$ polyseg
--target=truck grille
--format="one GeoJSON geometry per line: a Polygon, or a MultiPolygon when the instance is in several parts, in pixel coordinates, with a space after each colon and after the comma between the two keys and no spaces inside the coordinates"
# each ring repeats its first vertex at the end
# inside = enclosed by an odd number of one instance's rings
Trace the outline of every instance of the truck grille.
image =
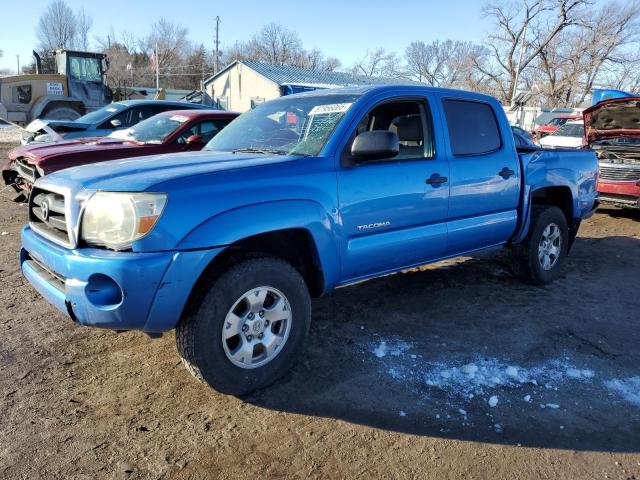
{"type": "Polygon", "coordinates": [[[601,165],[599,168],[600,172],[599,177],[601,180],[618,181],[635,181],[640,180],[640,164],[638,167],[620,166],[607,166],[601,165]]]}
{"type": "Polygon", "coordinates": [[[15,169],[21,177],[31,183],[35,182],[37,178],[37,174],[35,166],[29,165],[24,159],[20,158],[15,161],[15,169]]]}
{"type": "Polygon", "coordinates": [[[65,284],[66,278],[51,269],[41,262],[37,260],[33,257],[27,252],[28,257],[25,261],[43,278],[50,284],[56,288],[60,291],[64,293],[65,291],[65,284]]]}
{"type": "Polygon", "coordinates": [[[34,187],[30,196],[29,205],[29,220],[32,228],[44,236],[52,240],[65,246],[71,246],[69,239],[68,229],[65,206],[65,199],[63,195],[34,187]]]}

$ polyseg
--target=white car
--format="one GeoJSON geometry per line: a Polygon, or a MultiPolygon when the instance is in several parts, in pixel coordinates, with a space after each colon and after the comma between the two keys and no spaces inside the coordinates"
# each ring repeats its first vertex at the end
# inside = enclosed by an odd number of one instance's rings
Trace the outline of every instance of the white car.
{"type": "Polygon", "coordinates": [[[580,121],[572,121],[566,123],[553,133],[540,139],[540,146],[544,148],[579,148],[583,146],[584,128],[584,123],[581,119],[580,121]]]}

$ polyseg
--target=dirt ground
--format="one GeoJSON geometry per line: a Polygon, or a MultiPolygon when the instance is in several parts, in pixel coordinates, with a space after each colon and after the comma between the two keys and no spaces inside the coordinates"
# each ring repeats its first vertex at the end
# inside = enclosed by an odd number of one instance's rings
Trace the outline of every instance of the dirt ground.
{"type": "MultiPolygon", "coordinates": [[[[499,254],[454,261],[341,289],[314,302],[313,324],[306,354],[288,376],[272,387],[242,399],[221,395],[196,382],[181,365],[171,333],[155,341],[138,332],[118,333],[76,326],[57,312],[23,280],[18,266],[19,234],[27,209],[3,199],[0,203],[0,478],[181,478],[293,478],[640,479],[640,214],[613,209],[603,210],[584,224],[560,281],[543,288],[526,287],[511,277],[499,254]]],[[[3,158],[9,145],[2,144],[0,154],[3,158]]]]}

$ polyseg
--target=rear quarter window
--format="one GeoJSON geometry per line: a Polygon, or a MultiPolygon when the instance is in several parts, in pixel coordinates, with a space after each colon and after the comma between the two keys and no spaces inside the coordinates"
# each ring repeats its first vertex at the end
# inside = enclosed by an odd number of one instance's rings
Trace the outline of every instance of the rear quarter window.
{"type": "Polygon", "coordinates": [[[460,100],[443,100],[444,108],[452,154],[456,156],[485,154],[498,150],[501,146],[501,139],[497,121],[492,108],[489,104],[474,101],[460,100]]]}

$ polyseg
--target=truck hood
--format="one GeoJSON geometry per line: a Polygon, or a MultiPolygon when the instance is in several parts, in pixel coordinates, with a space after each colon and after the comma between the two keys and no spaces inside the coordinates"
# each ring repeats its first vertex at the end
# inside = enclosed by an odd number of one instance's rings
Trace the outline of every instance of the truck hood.
{"type": "Polygon", "coordinates": [[[9,154],[10,161],[20,157],[25,157],[29,159],[29,163],[40,165],[45,163],[49,160],[70,154],[87,153],[116,149],[125,150],[138,148],[144,144],[135,143],[114,138],[104,137],[88,138],[82,138],[51,143],[37,143],[18,147],[12,150],[9,154]]]}
{"type": "Polygon", "coordinates": [[[589,144],[598,140],[627,137],[640,138],[640,98],[634,97],[611,99],[603,101],[587,109],[583,113],[585,128],[586,139],[589,144]]]}
{"type": "Polygon", "coordinates": [[[142,191],[150,189],[154,185],[171,180],[223,171],[290,162],[301,158],[297,156],[274,155],[205,151],[145,156],[86,165],[60,171],[44,177],[35,184],[52,184],[74,188],[79,186],[89,190],[130,191],[142,191]]]}

